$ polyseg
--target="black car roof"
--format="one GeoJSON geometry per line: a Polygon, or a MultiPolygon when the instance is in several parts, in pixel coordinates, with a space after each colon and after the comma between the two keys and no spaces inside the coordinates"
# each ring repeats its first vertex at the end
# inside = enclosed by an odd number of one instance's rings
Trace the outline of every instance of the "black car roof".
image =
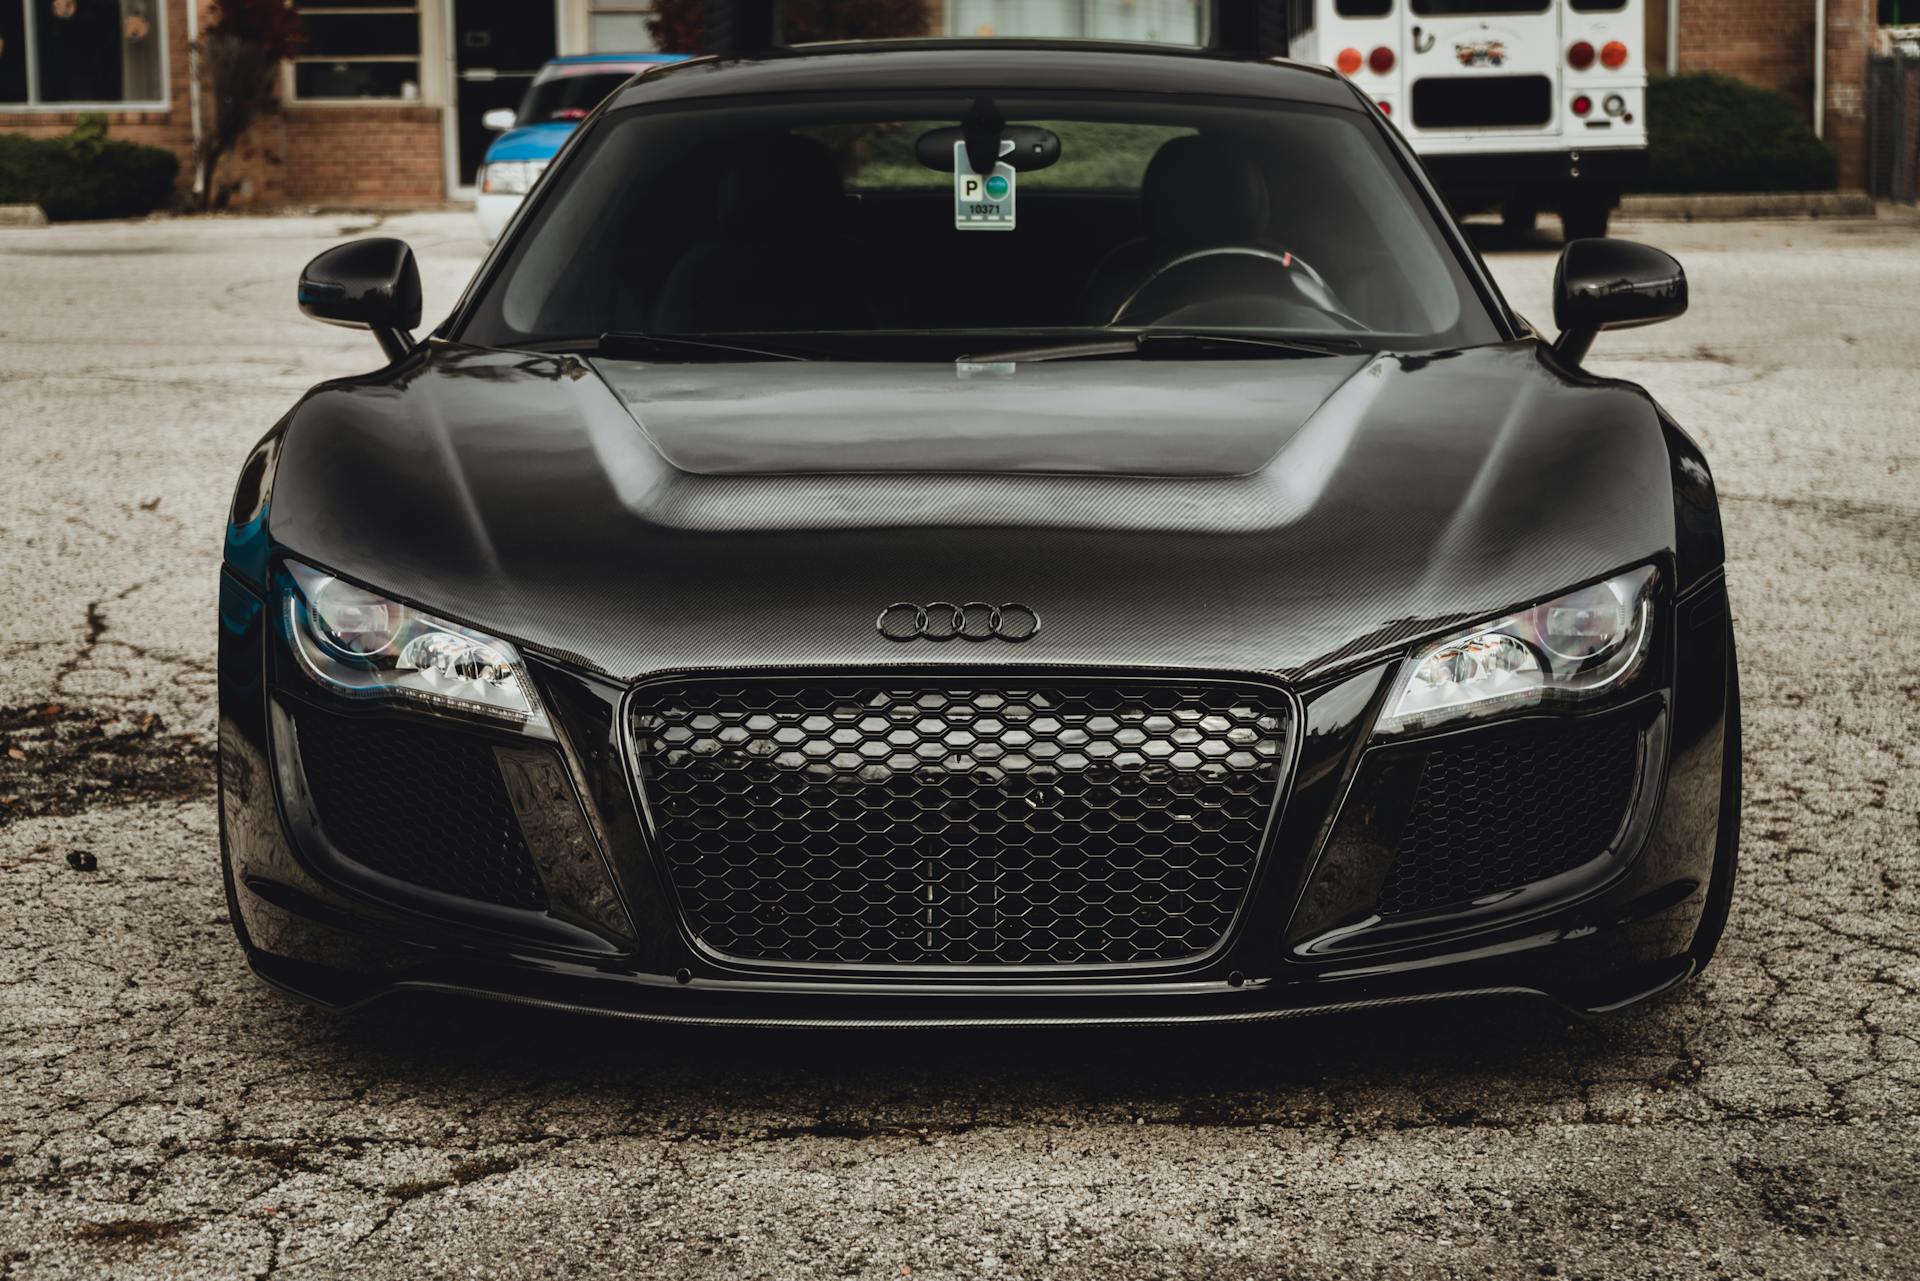
{"type": "Polygon", "coordinates": [[[943,39],[807,45],[747,56],[704,57],[650,71],[618,93],[609,109],[679,100],[811,92],[843,94],[950,89],[967,93],[1118,89],[1137,94],[1199,94],[1262,98],[1360,110],[1355,90],[1330,69],[1281,59],[1256,59],[1170,46],[1113,42],[943,39]]]}

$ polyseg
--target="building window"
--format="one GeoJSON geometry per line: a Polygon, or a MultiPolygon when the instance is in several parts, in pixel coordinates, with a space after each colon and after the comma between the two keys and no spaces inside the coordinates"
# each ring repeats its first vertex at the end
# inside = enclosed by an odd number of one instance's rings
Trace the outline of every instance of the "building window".
{"type": "Polygon", "coordinates": [[[293,62],[293,96],[302,99],[384,99],[417,100],[421,96],[420,56],[421,38],[418,0],[296,0],[305,42],[293,62]]]}
{"type": "Polygon", "coordinates": [[[647,24],[652,15],[652,5],[634,0],[593,0],[590,16],[590,48],[596,53],[642,53],[655,51],[656,47],[647,24]]]}
{"type": "Polygon", "coordinates": [[[946,34],[958,37],[1008,37],[1113,39],[1197,46],[1203,41],[1204,6],[1190,0],[960,0],[946,0],[946,34]]]}
{"type": "Polygon", "coordinates": [[[162,0],[0,0],[0,103],[70,108],[85,106],[165,106],[166,94],[162,0]]]}

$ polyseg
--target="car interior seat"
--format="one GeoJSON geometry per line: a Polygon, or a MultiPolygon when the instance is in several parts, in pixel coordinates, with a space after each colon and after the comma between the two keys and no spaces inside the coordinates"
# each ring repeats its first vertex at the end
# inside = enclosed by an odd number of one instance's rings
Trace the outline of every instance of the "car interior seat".
{"type": "Polygon", "coordinates": [[[649,328],[657,332],[708,332],[871,327],[877,320],[859,245],[840,230],[847,206],[839,170],[825,145],[810,138],[783,132],[752,145],[720,176],[714,216],[719,234],[694,243],[667,272],[651,308],[649,328]]]}
{"type": "Polygon", "coordinates": [[[1143,176],[1139,198],[1144,235],[1115,247],[1095,268],[1081,292],[1078,310],[1085,323],[1108,324],[1128,298],[1176,258],[1199,249],[1229,246],[1265,247],[1270,214],[1267,184],[1256,164],[1229,146],[1200,135],[1185,135],[1168,140],[1156,151],[1143,176]]]}

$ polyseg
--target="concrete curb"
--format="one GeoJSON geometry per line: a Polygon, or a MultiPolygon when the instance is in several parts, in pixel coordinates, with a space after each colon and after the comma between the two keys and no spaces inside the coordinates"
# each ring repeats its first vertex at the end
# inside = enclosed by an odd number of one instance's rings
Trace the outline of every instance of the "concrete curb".
{"type": "Polygon", "coordinates": [[[48,221],[44,213],[39,206],[32,204],[0,204],[0,227],[24,227],[45,226],[48,221]]]}
{"type": "Polygon", "coordinates": [[[1863,192],[1788,192],[1780,193],[1749,193],[1650,195],[1628,195],[1622,199],[1618,213],[1623,219],[1705,221],[1798,217],[1873,219],[1877,215],[1872,198],[1863,192]]]}

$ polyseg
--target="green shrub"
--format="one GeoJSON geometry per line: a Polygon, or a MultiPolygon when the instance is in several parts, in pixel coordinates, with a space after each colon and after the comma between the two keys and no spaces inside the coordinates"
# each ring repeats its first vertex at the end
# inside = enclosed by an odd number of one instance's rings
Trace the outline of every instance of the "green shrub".
{"type": "Polygon", "coordinates": [[[32,139],[17,135],[0,135],[0,204],[36,204],[54,221],[141,216],[171,203],[180,162],[172,153],[158,148],[108,140],[104,116],[85,116],[67,138],[32,139]]]}
{"type": "Polygon", "coordinates": [[[1647,120],[1649,148],[1645,190],[1677,192],[1750,192],[1828,190],[1836,186],[1836,159],[1831,147],[1813,134],[1795,102],[1787,96],[1714,72],[1652,79],[1648,89],[1647,120]]]}

